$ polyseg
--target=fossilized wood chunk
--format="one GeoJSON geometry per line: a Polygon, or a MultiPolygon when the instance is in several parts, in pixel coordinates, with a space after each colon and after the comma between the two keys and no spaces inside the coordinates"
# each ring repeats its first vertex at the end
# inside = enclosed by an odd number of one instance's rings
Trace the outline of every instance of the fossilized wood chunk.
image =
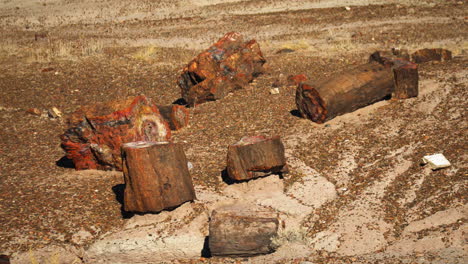
{"type": "Polygon", "coordinates": [[[187,165],[187,160],[185,154],[181,145],[167,142],[158,142],[138,141],[123,144],[122,148],[123,170],[125,182],[124,201],[124,207],[125,211],[146,213],[144,212],[157,212],[180,205],[188,201],[193,201],[196,197],[191,177],[187,165]]]}
{"type": "Polygon", "coordinates": [[[234,257],[249,256],[272,253],[276,250],[271,240],[277,235],[279,225],[278,214],[258,208],[247,208],[226,207],[214,210],[211,216],[209,226],[209,245],[210,251],[213,256],[230,256],[234,257]]]}
{"type": "Polygon", "coordinates": [[[168,105],[166,106],[158,106],[158,108],[161,114],[168,123],[169,125],[171,130],[178,130],[188,125],[189,121],[189,111],[185,106],[179,105],[168,105]]]}
{"type": "Polygon", "coordinates": [[[230,179],[237,180],[246,180],[259,177],[266,176],[271,174],[287,172],[287,168],[284,147],[279,137],[267,138],[263,136],[254,136],[250,137],[244,137],[238,142],[228,147],[227,162],[227,172],[230,179]]]}
{"type": "Polygon", "coordinates": [[[254,39],[244,43],[243,37],[240,33],[234,32],[229,32],[209,48],[190,61],[183,71],[179,78],[178,83],[181,89],[181,97],[191,106],[208,101],[216,100],[222,98],[232,91],[243,87],[264,71],[263,64],[266,62],[263,56],[258,43],[254,39]]]}
{"type": "Polygon", "coordinates": [[[108,170],[113,169],[122,170],[121,152],[120,148],[123,143],[142,140],[151,141],[165,141],[169,140],[171,135],[168,123],[164,119],[159,112],[158,107],[149,100],[146,96],[141,95],[136,97],[121,101],[115,101],[107,103],[103,103],[82,107],[73,113],[68,120],[68,128],[65,133],[61,135],[62,147],[66,152],[66,156],[73,161],[74,165],[77,170],[89,169],[99,169],[108,170]]]}
{"type": "Polygon", "coordinates": [[[412,54],[411,55],[412,61],[416,63],[422,63],[432,61],[444,61],[451,60],[452,58],[452,52],[448,50],[439,48],[435,49],[422,49],[417,51],[412,54]]]}

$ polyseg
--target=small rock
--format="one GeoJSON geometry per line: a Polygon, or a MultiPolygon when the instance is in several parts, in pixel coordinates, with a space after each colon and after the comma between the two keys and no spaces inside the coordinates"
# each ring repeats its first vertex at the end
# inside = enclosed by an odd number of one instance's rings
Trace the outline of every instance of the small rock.
{"type": "Polygon", "coordinates": [[[270,89],[270,94],[275,95],[275,94],[279,94],[280,93],[279,88],[274,88],[270,89]]]}
{"type": "Polygon", "coordinates": [[[72,236],[71,241],[76,244],[79,245],[83,244],[87,241],[92,239],[93,237],[93,235],[89,232],[83,229],[82,229],[73,235],[72,236]]]}
{"type": "Polygon", "coordinates": [[[429,167],[433,170],[435,170],[445,168],[451,166],[451,163],[447,160],[443,154],[435,154],[431,155],[428,155],[423,157],[422,162],[424,164],[429,164],[429,167]]]}
{"type": "Polygon", "coordinates": [[[295,52],[295,50],[288,48],[284,48],[279,50],[275,53],[277,54],[290,53],[295,52]]]}
{"type": "Polygon", "coordinates": [[[56,107],[52,107],[52,108],[48,110],[48,116],[53,119],[59,118],[62,117],[62,112],[57,109],[56,107]]]}
{"type": "Polygon", "coordinates": [[[347,6],[344,8],[348,11],[350,11],[352,9],[348,6],[347,6]]]}
{"type": "Polygon", "coordinates": [[[42,111],[37,108],[28,108],[30,109],[26,110],[26,112],[33,115],[40,116],[42,113],[42,111]]]}
{"type": "Polygon", "coordinates": [[[191,170],[194,168],[193,164],[191,162],[187,162],[188,169],[191,170]]]}

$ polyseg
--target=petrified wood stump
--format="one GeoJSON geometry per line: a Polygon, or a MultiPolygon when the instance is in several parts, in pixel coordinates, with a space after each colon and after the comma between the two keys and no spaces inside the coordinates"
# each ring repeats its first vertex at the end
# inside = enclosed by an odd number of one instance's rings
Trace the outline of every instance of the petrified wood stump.
{"type": "Polygon", "coordinates": [[[124,207],[125,211],[134,212],[158,212],[162,210],[175,207],[189,201],[196,199],[195,193],[191,177],[188,170],[186,157],[181,145],[167,142],[156,142],[138,141],[123,144],[122,148],[123,170],[125,182],[124,201],[124,207]]]}
{"type": "Polygon", "coordinates": [[[171,130],[178,130],[188,125],[189,121],[189,111],[185,106],[179,105],[169,105],[167,106],[158,106],[158,108],[161,114],[168,123],[170,127],[171,130]]]}
{"type": "Polygon", "coordinates": [[[237,180],[245,180],[265,176],[276,173],[282,173],[287,172],[287,168],[284,147],[279,137],[268,138],[261,136],[255,136],[251,137],[244,137],[238,142],[228,147],[227,162],[227,172],[230,179],[237,180]]]}
{"type": "Polygon", "coordinates": [[[369,62],[371,63],[361,65],[353,69],[340,73],[329,79],[315,83],[301,83],[296,90],[296,104],[302,116],[318,123],[322,123],[339,115],[351,112],[385,98],[391,94],[393,90],[393,82],[392,71],[390,67],[386,67],[378,62],[369,62]]]}
{"type": "Polygon", "coordinates": [[[209,226],[209,245],[210,251],[213,256],[225,256],[238,257],[272,253],[276,249],[271,240],[277,235],[279,223],[277,214],[260,209],[238,208],[228,208],[215,209],[211,216],[209,226]]]}
{"type": "Polygon", "coordinates": [[[89,169],[102,169],[106,170],[113,169],[122,170],[121,152],[120,148],[123,143],[142,140],[153,141],[165,141],[169,140],[171,135],[169,126],[159,112],[158,107],[149,100],[146,96],[141,95],[124,101],[118,101],[82,107],[72,114],[68,121],[68,128],[65,133],[61,135],[62,147],[66,152],[66,156],[73,161],[74,165],[77,170],[89,169]]]}
{"type": "Polygon", "coordinates": [[[418,68],[418,64],[410,62],[405,60],[396,59],[392,61],[392,67],[394,83],[394,91],[391,98],[401,99],[405,99],[418,96],[419,79],[418,68]]]}
{"type": "Polygon", "coordinates": [[[240,33],[234,32],[229,32],[209,48],[190,61],[184,69],[178,81],[181,91],[182,98],[187,102],[189,106],[223,98],[230,92],[244,86],[264,71],[263,64],[266,62],[263,56],[258,43],[254,39],[244,43],[243,37],[240,33]]]}
{"type": "Polygon", "coordinates": [[[412,54],[411,55],[412,61],[416,63],[422,63],[432,61],[444,61],[451,60],[452,58],[452,52],[448,50],[439,48],[435,49],[422,49],[417,51],[412,54]]]}

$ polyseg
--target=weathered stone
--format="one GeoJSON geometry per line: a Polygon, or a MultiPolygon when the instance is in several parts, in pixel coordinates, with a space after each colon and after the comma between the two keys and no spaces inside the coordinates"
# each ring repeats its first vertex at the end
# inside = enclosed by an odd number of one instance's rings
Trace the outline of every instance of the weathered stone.
{"type": "Polygon", "coordinates": [[[66,157],[72,160],[77,170],[90,169],[99,169],[108,170],[113,169],[122,170],[122,165],[121,152],[120,148],[123,143],[135,141],[169,141],[171,134],[168,124],[160,114],[156,105],[151,102],[151,100],[143,95],[142,95],[122,101],[116,101],[82,107],[73,113],[68,120],[69,127],[63,135],[61,135],[62,147],[66,152],[66,157]]]}
{"type": "Polygon", "coordinates": [[[410,55],[413,62],[418,63],[422,63],[432,61],[444,61],[451,60],[452,58],[452,52],[448,50],[439,48],[435,49],[422,49],[417,51],[410,55]]]}
{"type": "Polygon", "coordinates": [[[234,32],[229,32],[209,48],[190,61],[184,69],[178,81],[181,91],[182,98],[187,102],[189,106],[223,98],[230,92],[243,87],[264,71],[263,64],[266,62],[263,56],[258,43],[254,39],[244,43],[243,37],[240,33],[234,32]]]}

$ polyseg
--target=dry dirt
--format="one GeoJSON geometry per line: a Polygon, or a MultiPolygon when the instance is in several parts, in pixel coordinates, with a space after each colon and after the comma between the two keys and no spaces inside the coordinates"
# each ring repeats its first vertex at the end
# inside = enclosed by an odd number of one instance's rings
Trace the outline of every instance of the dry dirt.
{"type": "MultiPolygon", "coordinates": [[[[144,93],[159,104],[170,104],[181,96],[175,81],[183,65],[227,32],[238,31],[258,41],[267,60],[267,71],[247,87],[221,100],[200,105],[191,110],[190,126],[174,134],[173,141],[184,143],[187,156],[194,166],[192,174],[200,200],[190,205],[195,212],[205,206],[212,209],[219,201],[242,200],[279,211],[293,227],[278,239],[282,246],[275,255],[246,259],[200,258],[202,254],[189,260],[163,259],[153,262],[224,263],[467,263],[467,109],[468,1],[317,0],[299,1],[263,0],[182,0],[174,1],[86,0],[80,1],[58,0],[0,0],[0,150],[0,254],[13,255],[26,251],[27,257],[17,257],[17,263],[34,263],[34,255],[46,247],[52,253],[51,246],[72,247],[83,260],[82,252],[103,235],[118,232],[132,220],[131,215],[121,212],[122,175],[118,172],[85,171],[77,172],[62,160],[59,136],[65,129],[64,119],[47,118],[47,110],[55,106],[66,115],[82,105],[144,93]],[[366,61],[369,54],[378,49],[405,48],[411,51],[427,47],[442,47],[453,51],[454,60],[439,63],[431,62],[420,65],[420,96],[412,99],[383,101],[319,125],[298,117],[294,100],[295,88],[282,85],[278,95],[268,93],[274,82],[284,84],[289,74],[306,74],[310,79],[323,78],[343,69],[366,61]],[[244,135],[281,135],[291,166],[291,173],[282,178],[260,179],[248,185],[227,185],[222,179],[227,147],[244,135]],[[450,168],[434,171],[420,165],[422,156],[441,152],[453,163],[450,168]],[[26,111],[35,107],[43,113],[37,116],[26,111]],[[276,53],[283,48],[293,49],[292,53],[276,53]]],[[[55,255],[43,261],[51,263],[55,255]]]]}

